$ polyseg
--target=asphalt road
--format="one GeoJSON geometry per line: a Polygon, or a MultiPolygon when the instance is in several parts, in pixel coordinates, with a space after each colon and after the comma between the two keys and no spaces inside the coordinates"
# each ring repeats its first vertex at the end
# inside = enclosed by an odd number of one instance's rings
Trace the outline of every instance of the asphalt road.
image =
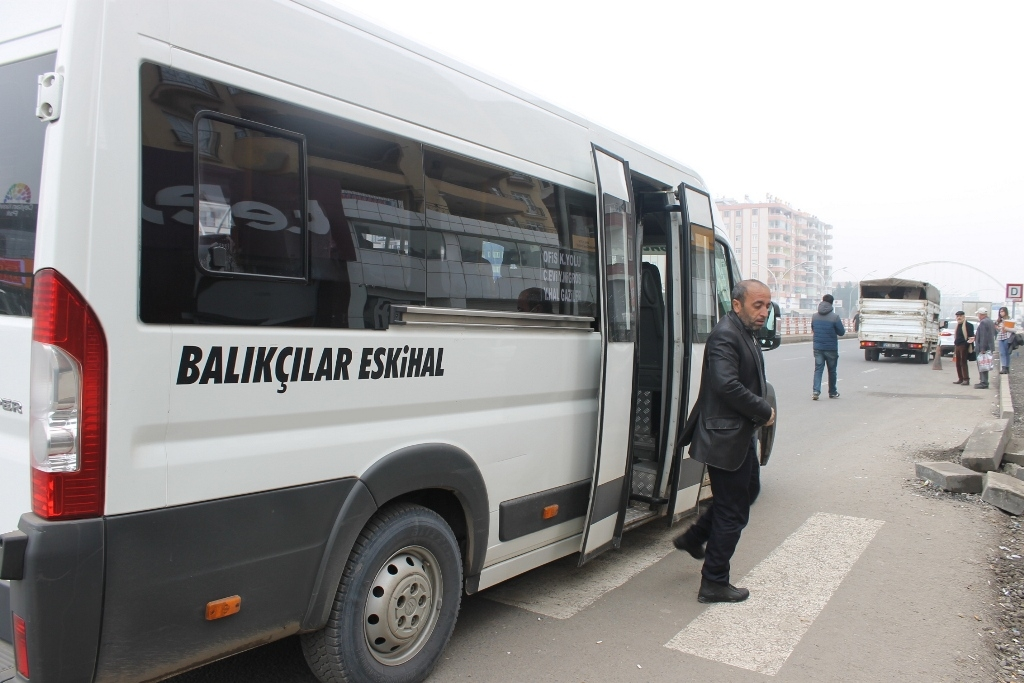
{"type": "MultiPolygon", "coordinates": [[[[464,600],[460,619],[445,657],[430,681],[764,681],[766,675],[781,683],[835,681],[990,681],[994,672],[989,630],[996,615],[989,558],[997,551],[997,524],[1002,514],[979,503],[951,501],[915,484],[913,462],[964,442],[976,423],[992,414],[996,393],[951,384],[956,373],[948,359],[942,371],[908,361],[865,362],[854,341],[841,341],[839,399],[811,401],[812,354],[810,344],[785,345],[766,355],[768,376],[779,394],[779,427],[773,459],[762,472],[763,490],[733,561],[733,583],[752,587],[752,600],[742,605],[703,606],[696,601],[700,563],[670,548],[670,540],[687,522],[669,530],[659,522],[628,533],[621,548],[578,570],[571,557],[464,600]]],[[[173,681],[313,682],[293,637],[180,676],[173,681]]]]}

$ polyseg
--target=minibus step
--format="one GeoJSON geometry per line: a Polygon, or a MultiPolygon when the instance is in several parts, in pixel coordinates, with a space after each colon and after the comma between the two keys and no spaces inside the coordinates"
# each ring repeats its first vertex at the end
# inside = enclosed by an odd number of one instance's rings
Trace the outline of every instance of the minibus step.
{"type": "Polygon", "coordinates": [[[659,509],[651,510],[649,505],[645,503],[631,502],[626,511],[623,527],[625,531],[642,525],[649,521],[661,516],[659,509]]]}

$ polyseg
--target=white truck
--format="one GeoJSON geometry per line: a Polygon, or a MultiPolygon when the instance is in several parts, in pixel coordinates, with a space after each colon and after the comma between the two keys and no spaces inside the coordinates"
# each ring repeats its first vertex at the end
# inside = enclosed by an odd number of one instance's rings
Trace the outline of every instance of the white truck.
{"type": "Polygon", "coordinates": [[[859,315],[859,340],[867,361],[877,361],[880,356],[891,357],[908,356],[926,364],[932,351],[938,348],[939,335],[940,293],[936,287],[926,282],[894,278],[861,281],[860,286],[859,315]]]}

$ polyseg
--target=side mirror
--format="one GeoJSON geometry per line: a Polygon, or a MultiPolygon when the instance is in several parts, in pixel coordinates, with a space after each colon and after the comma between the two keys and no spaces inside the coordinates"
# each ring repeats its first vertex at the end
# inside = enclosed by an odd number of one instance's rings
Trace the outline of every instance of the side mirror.
{"type": "Polygon", "coordinates": [[[781,312],[779,306],[776,302],[771,302],[771,306],[765,324],[757,333],[757,339],[763,351],[769,351],[778,348],[781,343],[781,335],[778,331],[778,322],[781,317],[781,312]]]}

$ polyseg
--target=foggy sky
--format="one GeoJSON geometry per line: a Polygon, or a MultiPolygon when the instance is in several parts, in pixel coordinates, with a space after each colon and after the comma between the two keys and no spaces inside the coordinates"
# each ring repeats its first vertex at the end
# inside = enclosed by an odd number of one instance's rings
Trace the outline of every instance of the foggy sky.
{"type": "Polygon", "coordinates": [[[339,4],[380,24],[529,91],[695,168],[716,196],[761,199],[768,192],[834,225],[833,268],[859,277],[873,270],[876,278],[917,262],[939,260],[962,261],[989,273],[1002,282],[1024,282],[1024,213],[1020,206],[1024,184],[1024,38],[1024,3],[862,2],[858,3],[709,1],[581,2],[526,0],[503,4],[476,0],[350,0],[339,4]]]}

